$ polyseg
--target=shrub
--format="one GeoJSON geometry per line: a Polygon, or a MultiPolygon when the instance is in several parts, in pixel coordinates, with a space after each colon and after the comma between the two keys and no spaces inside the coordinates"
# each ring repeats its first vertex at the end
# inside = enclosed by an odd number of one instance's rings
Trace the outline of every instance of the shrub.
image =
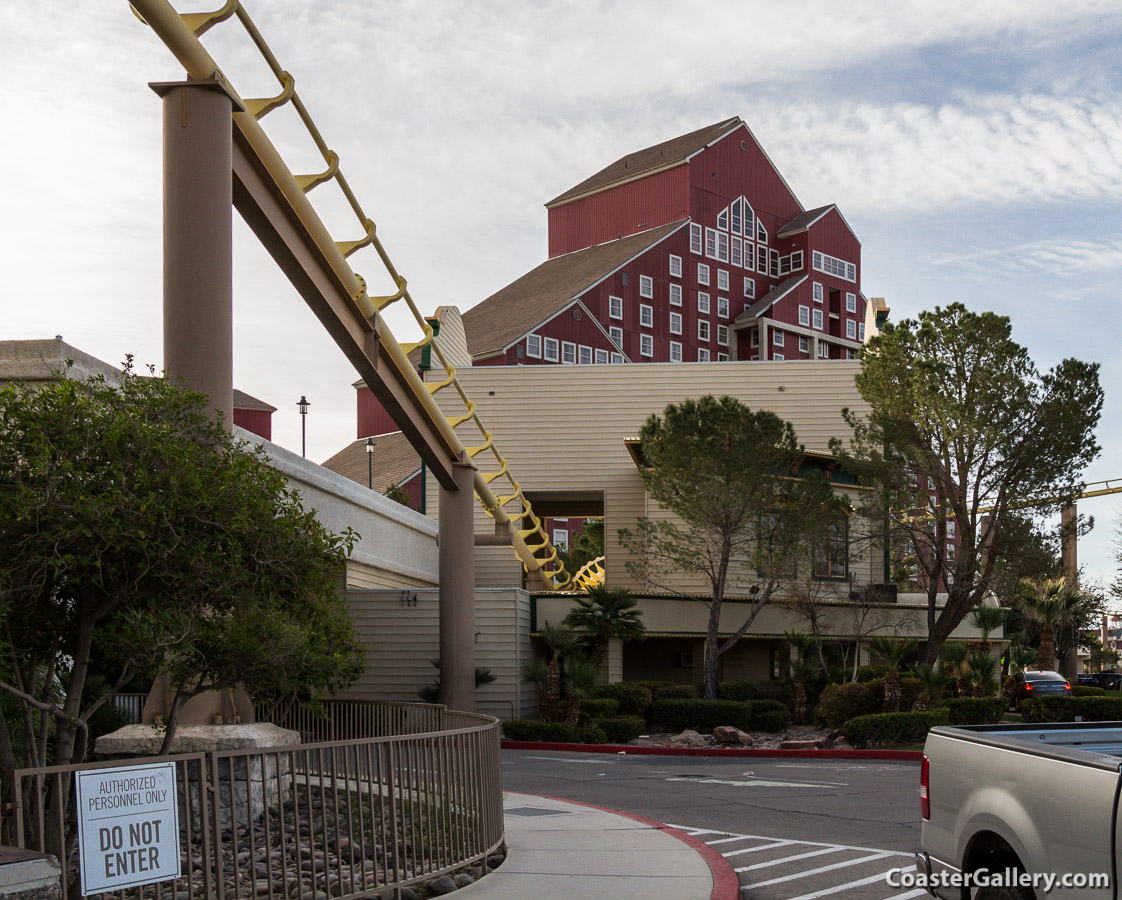
{"type": "Polygon", "coordinates": [[[789,684],[782,680],[771,680],[755,683],[757,697],[747,699],[760,699],[773,700],[785,704],[790,708],[792,698],[789,684]]]}
{"type": "Polygon", "coordinates": [[[1006,701],[1002,698],[951,698],[943,701],[938,705],[947,709],[949,714],[949,725],[964,725],[995,724],[1000,722],[1006,710],[1006,701]]]}
{"type": "Polygon", "coordinates": [[[761,695],[759,688],[754,682],[737,681],[735,682],[723,682],[718,685],[718,699],[736,701],[741,702],[760,699],[761,695]]]}
{"type": "Polygon", "coordinates": [[[852,747],[860,749],[870,746],[886,744],[916,743],[922,741],[932,727],[948,723],[948,709],[939,708],[931,711],[915,713],[887,713],[859,716],[852,719],[846,723],[844,731],[845,739],[852,747]]]}
{"type": "MultiPolygon", "coordinates": [[[[884,678],[878,680],[830,685],[825,688],[819,696],[815,716],[815,723],[820,727],[839,728],[854,717],[884,713],[884,678]]],[[[921,681],[914,678],[901,678],[901,709],[906,711],[911,709],[923,689],[921,681]]]]}
{"type": "Polygon", "coordinates": [[[643,720],[634,716],[622,716],[620,717],[599,719],[595,724],[602,728],[606,736],[606,741],[610,743],[629,743],[639,737],[645,731],[645,724],[643,720]]]}
{"type": "Polygon", "coordinates": [[[751,703],[726,700],[684,699],[666,699],[653,702],[648,712],[648,721],[670,731],[681,731],[687,729],[709,732],[715,727],[727,724],[747,731],[751,726],[751,703]]]}
{"type": "Polygon", "coordinates": [[[1077,685],[1072,687],[1071,691],[1073,696],[1079,697],[1098,696],[1109,696],[1107,690],[1091,686],[1085,686],[1077,685]]]}
{"type": "Polygon", "coordinates": [[[1074,722],[1078,715],[1084,721],[1109,721],[1122,720],[1122,697],[1117,696],[1059,697],[1040,697],[1021,701],[1021,709],[1025,722],[1037,723],[1060,722],[1074,722]]]}
{"type": "Polygon", "coordinates": [[[623,682],[599,685],[594,693],[597,698],[615,699],[618,703],[617,714],[621,716],[635,716],[644,717],[652,701],[652,695],[649,688],[639,682],[623,682]]]}
{"type": "Polygon", "coordinates": [[[889,667],[885,665],[866,665],[857,667],[857,683],[863,683],[871,681],[883,679],[888,671],[889,667]]]}
{"type": "Polygon", "coordinates": [[[755,700],[749,702],[750,711],[749,715],[750,729],[754,731],[775,732],[786,731],[790,724],[792,714],[785,704],[774,700],[755,700]]]}
{"type": "Polygon", "coordinates": [[[654,689],[652,695],[654,700],[673,699],[695,699],[698,695],[697,689],[692,685],[673,684],[654,689]]]}
{"type": "Polygon", "coordinates": [[[504,722],[502,726],[504,734],[508,740],[517,741],[574,743],[579,742],[577,729],[562,722],[546,722],[538,720],[515,720],[504,722]]]}
{"type": "Polygon", "coordinates": [[[601,726],[601,722],[591,722],[580,727],[577,732],[577,739],[580,743],[595,744],[604,744],[608,743],[608,737],[605,730],[601,726]]]}
{"type": "Polygon", "coordinates": [[[619,701],[611,698],[600,698],[598,699],[580,699],[579,704],[580,713],[579,726],[594,720],[616,716],[619,710],[619,701]]]}

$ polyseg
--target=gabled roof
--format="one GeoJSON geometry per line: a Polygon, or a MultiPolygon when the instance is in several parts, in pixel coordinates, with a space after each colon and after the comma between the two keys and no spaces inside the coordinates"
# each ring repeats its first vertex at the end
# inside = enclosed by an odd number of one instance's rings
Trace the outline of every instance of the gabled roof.
{"type": "Polygon", "coordinates": [[[276,407],[271,405],[235,388],[233,391],[233,408],[237,409],[256,410],[271,412],[276,412],[276,407]]]}
{"type": "Polygon", "coordinates": [[[744,123],[739,117],[733,117],[695,131],[629,154],[619,159],[582,182],[546,203],[547,208],[558,206],[584,195],[596,193],[617,183],[633,180],[662,169],[670,168],[685,163],[689,157],[726,133],[744,123]]]}
{"type": "Polygon", "coordinates": [[[548,260],[462,314],[462,319],[468,347],[474,359],[484,358],[499,352],[558,312],[586,291],[650,248],[685,226],[689,220],[683,220],[548,260]]]}
{"type": "Polygon", "coordinates": [[[783,298],[808,279],[809,275],[803,274],[791,276],[775,287],[752,305],[744,310],[736,319],[734,323],[746,324],[755,319],[774,304],[783,298]]]}
{"type": "Polygon", "coordinates": [[[829,212],[837,207],[833,203],[829,205],[806,211],[797,216],[779,229],[776,237],[786,237],[806,230],[829,212]]]}
{"type": "Polygon", "coordinates": [[[346,477],[364,487],[368,487],[368,473],[372,470],[372,489],[382,494],[392,486],[403,482],[420,469],[420,458],[401,431],[374,436],[374,449],[372,460],[368,461],[365,438],[352,442],[323,463],[324,467],[346,477]]]}

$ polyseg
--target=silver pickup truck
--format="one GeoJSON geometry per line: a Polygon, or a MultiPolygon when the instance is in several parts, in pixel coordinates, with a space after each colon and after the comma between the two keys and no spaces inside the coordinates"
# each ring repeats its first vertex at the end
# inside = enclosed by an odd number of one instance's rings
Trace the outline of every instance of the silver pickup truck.
{"type": "Polygon", "coordinates": [[[915,886],[946,900],[1050,900],[1055,897],[1088,900],[1118,900],[1117,878],[1119,793],[1122,788],[1122,723],[1041,724],[934,727],[926,740],[921,775],[922,827],[915,886]]]}

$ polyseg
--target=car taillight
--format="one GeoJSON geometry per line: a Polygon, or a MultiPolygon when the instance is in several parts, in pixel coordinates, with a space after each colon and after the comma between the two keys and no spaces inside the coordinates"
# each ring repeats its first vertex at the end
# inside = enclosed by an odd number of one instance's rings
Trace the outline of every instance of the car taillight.
{"type": "Polygon", "coordinates": [[[1069,683],[1065,683],[1064,685],[1064,689],[1067,690],[1071,690],[1071,686],[1069,683]]]}
{"type": "Polygon", "coordinates": [[[921,816],[923,820],[930,820],[929,772],[929,760],[925,753],[922,760],[920,786],[921,816]]]}
{"type": "Polygon", "coordinates": [[[1029,683],[1025,683],[1025,691],[1029,691],[1033,690],[1033,685],[1029,683]]]}

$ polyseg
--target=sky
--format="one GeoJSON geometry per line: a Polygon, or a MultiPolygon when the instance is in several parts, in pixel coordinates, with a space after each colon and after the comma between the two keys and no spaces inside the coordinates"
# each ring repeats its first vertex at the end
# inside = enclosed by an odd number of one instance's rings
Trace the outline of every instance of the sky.
{"type": "MultiPolygon", "coordinates": [[[[659,0],[541,0],[531,3],[250,0],[246,7],[300,93],[424,313],[449,303],[466,310],[546,258],[546,201],[624,154],[736,115],[745,120],[807,209],[836,202],[861,240],[864,293],[886,297],[895,320],[954,301],[1011,317],[1014,334],[1044,371],[1069,356],[1101,363],[1106,402],[1097,438],[1104,451],[1084,476],[1090,482],[1122,476],[1122,360],[1118,352],[1122,269],[1122,6],[1114,0],[1020,0],[711,2],[695,7],[659,0]]],[[[122,0],[70,0],[66,3],[0,4],[0,166],[6,177],[0,204],[0,338],[54,337],[104,360],[161,364],[161,104],[146,83],[184,77],[173,56],[122,0]]],[[[354,371],[243,223],[235,217],[235,386],[275,405],[274,439],[299,449],[299,396],[309,398],[308,456],[320,462],[355,437],[354,371]]],[[[203,41],[243,98],[276,94],[276,83],[234,20],[208,31],[203,41]]],[[[1122,494],[1080,504],[1097,522],[1079,550],[1087,575],[1109,581],[1115,572],[1112,547],[1122,508],[1122,494]]],[[[289,108],[263,119],[267,131],[297,173],[323,168],[289,108]]],[[[310,195],[337,240],[358,238],[362,232],[330,183],[310,195]]],[[[351,258],[374,292],[392,292],[372,252],[351,258]]],[[[410,322],[394,311],[387,320],[402,342],[418,338],[410,322]]]]}

